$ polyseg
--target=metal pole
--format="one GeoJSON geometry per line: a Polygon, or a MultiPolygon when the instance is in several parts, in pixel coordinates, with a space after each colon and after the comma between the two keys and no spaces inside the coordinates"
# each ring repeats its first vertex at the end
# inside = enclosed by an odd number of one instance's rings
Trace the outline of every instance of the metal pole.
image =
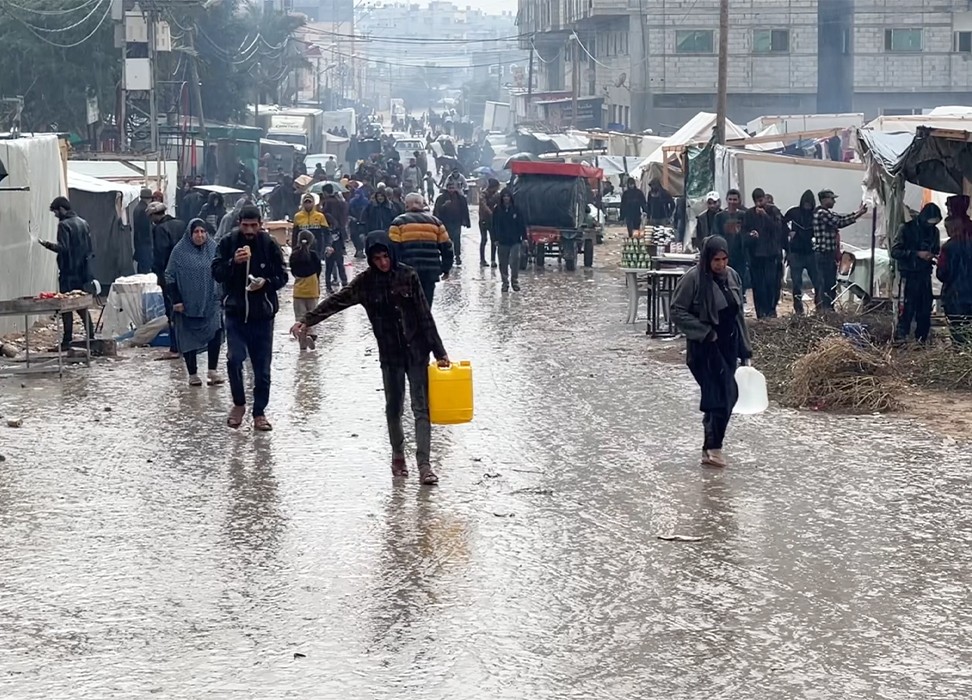
{"type": "Polygon", "coordinates": [[[525,108],[527,121],[531,121],[531,109],[533,93],[534,58],[535,53],[534,38],[531,36],[528,73],[528,81],[526,103],[525,108]]]}
{"type": "Polygon", "coordinates": [[[573,48],[571,57],[572,61],[572,100],[571,127],[576,129],[577,123],[578,99],[579,65],[579,52],[576,42],[576,38],[572,36],[573,48]]]}
{"type": "Polygon", "coordinates": [[[154,11],[149,11],[146,17],[147,23],[148,51],[150,75],[150,88],[149,92],[150,112],[150,135],[152,152],[159,153],[159,140],[156,96],[156,24],[157,18],[154,11]]]}
{"type": "Polygon", "coordinates": [[[117,147],[118,152],[127,152],[126,115],[127,100],[126,77],[127,48],[126,21],[124,12],[122,15],[122,64],[119,107],[118,110],[117,121],[119,140],[117,147]]]}
{"type": "Polygon", "coordinates": [[[727,66],[728,62],[729,6],[729,0],[720,0],[718,73],[716,114],[716,142],[724,145],[726,138],[726,132],[725,125],[726,121],[728,80],[727,66]]]}
{"type": "Polygon", "coordinates": [[[875,263],[875,258],[877,219],[876,213],[877,203],[871,212],[872,218],[870,249],[871,253],[868,276],[868,290],[869,300],[873,299],[874,293],[875,263]]]}

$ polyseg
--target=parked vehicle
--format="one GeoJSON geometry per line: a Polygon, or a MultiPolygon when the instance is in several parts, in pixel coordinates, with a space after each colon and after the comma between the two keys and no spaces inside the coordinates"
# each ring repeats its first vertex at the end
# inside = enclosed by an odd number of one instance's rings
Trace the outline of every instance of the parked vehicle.
{"type": "Polygon", "coordinates": [[[513,178],[510,186],[518,208],[525,219],[528,238],[528,254],[521,257],[521,266],[525,266],[528,259],[532,259],[537,266],[543,266],[547,256],[555,254],[569,272],[575,269],[578,255],[582,250],[584,267],[593,266],[594,245],[598,236],[598,226],[588,218],[588,205],[593,202],[593,191],[603,177],[603,170],[586,165],[543,161],[512,161],[510,164],[513,178]]]}

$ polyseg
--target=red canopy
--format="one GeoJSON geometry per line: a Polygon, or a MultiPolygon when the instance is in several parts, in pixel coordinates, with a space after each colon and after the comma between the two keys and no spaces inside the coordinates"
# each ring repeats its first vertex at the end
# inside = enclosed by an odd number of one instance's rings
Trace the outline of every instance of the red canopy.
{"type": "Polygon", "coordinates": [[[600,180],[604,177],[602,169],[575,163],[566,163],[546,161],[518,161],[511,162],[511,172],[515,175],[539,175],[573,177],[580,177],[588,179],[596,179],[600,180]]]}

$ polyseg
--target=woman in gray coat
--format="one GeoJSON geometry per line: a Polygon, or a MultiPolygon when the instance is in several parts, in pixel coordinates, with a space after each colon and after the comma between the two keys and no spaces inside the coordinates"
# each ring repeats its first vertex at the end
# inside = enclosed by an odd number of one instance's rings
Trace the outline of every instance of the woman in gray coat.
{"type": "Polygon", "coordinates": [[[751,345],[744,318],[742,286],[738,273],[728,266],[728,245],[723,237],[711,236],[704,241],[699,263],[682,277],[675,290],[671,312],[675,324],[687,339],[686,363],[701,388],[700,410],[703,414],[704,437],[702,465],[724,468],[727,464],[722,452],[723,442],[732,411],[738,398],[738,390],[734,375],[740,361],[747,365],[751,357],[751,345]]]}

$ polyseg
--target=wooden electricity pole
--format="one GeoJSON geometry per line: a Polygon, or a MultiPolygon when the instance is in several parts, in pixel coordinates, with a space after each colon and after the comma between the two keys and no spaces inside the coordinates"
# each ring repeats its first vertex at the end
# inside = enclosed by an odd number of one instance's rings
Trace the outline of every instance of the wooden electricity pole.
{"type": "Polygon", "coordinates": [[[720,0],[719,31],[717,99],[716,108],[716,142],[724,145],[726,138],[726,124],[728,77],[728,45],[729,23],[729,0],[720,0]]]}
{"type": "Polygon", "coordinates": [[[576,129],[578,121],[577,117],[578,111],[579,73],[579,55],[578,40],[573,35],[571,39],[573,51],[571,55],[572,75],[571,83],[572,87],[572,96],[571,127],[576,129]]]}

